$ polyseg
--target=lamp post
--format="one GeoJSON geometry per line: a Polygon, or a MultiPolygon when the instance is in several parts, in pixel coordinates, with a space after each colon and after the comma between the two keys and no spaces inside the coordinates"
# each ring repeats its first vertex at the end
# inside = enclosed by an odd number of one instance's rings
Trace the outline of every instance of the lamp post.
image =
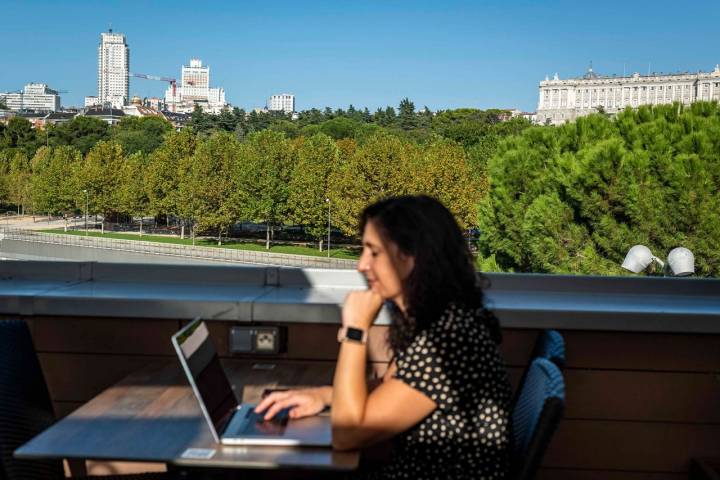
{"type": "Polygon", "coordinates": [[[330,221],[331,217],[331,205],[330,200],[331,199],[327,198],[325,200],[328,205],[328,232],[327,251],[327,255],[329,259],[330,257],[331,233],[331,225],[330,221]]]}
{"type": "Polygon", "coordinates": [[[84,189],[83,192],[84,192],[86,197],[85,214],[85,236],[89,235],[88,234],[88,215],[89,195],[87,189],[84,189]]]}

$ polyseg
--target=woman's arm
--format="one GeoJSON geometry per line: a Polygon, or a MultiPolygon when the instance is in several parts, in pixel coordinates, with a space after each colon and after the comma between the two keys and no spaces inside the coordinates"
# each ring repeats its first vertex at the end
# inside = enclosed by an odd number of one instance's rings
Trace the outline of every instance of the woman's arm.
{"type": "MultiPolygon", "coordinates": [[[[333,447],[340,449],[354,449],[389,438],[410,428],[428,415],[436,408],[436,404],[423,394],[402,382],[387,376],[383,382],[369,394],[365,377],[365,370],[367,358],[367,345],[353,342],[343,342],[341,346],[334,378],[332,398],[333,447]]],[[[343,324],[365,329],[370,327],[382,304],[382,298],[370,291],[350,293],[343,309],[343,324]]]]}

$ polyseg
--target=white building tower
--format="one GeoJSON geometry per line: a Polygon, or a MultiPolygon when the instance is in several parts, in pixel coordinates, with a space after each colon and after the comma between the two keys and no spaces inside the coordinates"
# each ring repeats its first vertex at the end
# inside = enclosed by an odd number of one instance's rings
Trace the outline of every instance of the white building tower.
{"type": "Polygon", "coordinates": [[[282,93],[282,94],[272,95],[268,100],[267,108],[271,111],[282,111],[286,113],[293,113],[295,110],[295,96],[291,94],[282,93]]]}
{"type": "Polygon", "coordinates": [[[113,33],[111,28],[108,32],[102,32],[98,49],[98,100],[100,104],[110,103],[113,108],[121,108],[129,101],[129,48],[124,34],[113,33]]]}
{"type": "Polygon", "coordinates": [[[181,83],[174,96],[172,86],[167,89],[165,97],[166,104],[175,112],[191,113],[197,105],[207,113],[217,114],[229,105],[225,102],[225,93],[223,88],[210,88],[210,67],[202,64],[202,60],[195,58],[190,60],[190,65],[183,65],[181,71],[181,83]]]}

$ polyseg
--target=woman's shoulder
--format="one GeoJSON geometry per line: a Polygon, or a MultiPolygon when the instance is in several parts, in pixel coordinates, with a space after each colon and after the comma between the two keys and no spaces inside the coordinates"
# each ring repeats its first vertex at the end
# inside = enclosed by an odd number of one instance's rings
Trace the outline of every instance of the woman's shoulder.
{"type": "Polygon", "coordinates": [[[469,306],[462,304],[453,302],[448,305],[443,312],[439,320],[432,325],[431,329],[436,333],[451,331],[461,330],[483,334],[490,334],[484,320],[487,315],[487,311],[481,307],[469,306]]]}

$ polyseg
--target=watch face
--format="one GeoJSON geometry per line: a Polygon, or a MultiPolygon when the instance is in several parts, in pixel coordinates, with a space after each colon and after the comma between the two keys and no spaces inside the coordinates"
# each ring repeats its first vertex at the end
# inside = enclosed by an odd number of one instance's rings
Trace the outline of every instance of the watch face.
{"type": "Polygon", "coordinates": [[[353,341],[362,342],[363,338],[364,332],[363,330],[351,327],[348,327],[346,333],[346,338],[353,341]]]}

